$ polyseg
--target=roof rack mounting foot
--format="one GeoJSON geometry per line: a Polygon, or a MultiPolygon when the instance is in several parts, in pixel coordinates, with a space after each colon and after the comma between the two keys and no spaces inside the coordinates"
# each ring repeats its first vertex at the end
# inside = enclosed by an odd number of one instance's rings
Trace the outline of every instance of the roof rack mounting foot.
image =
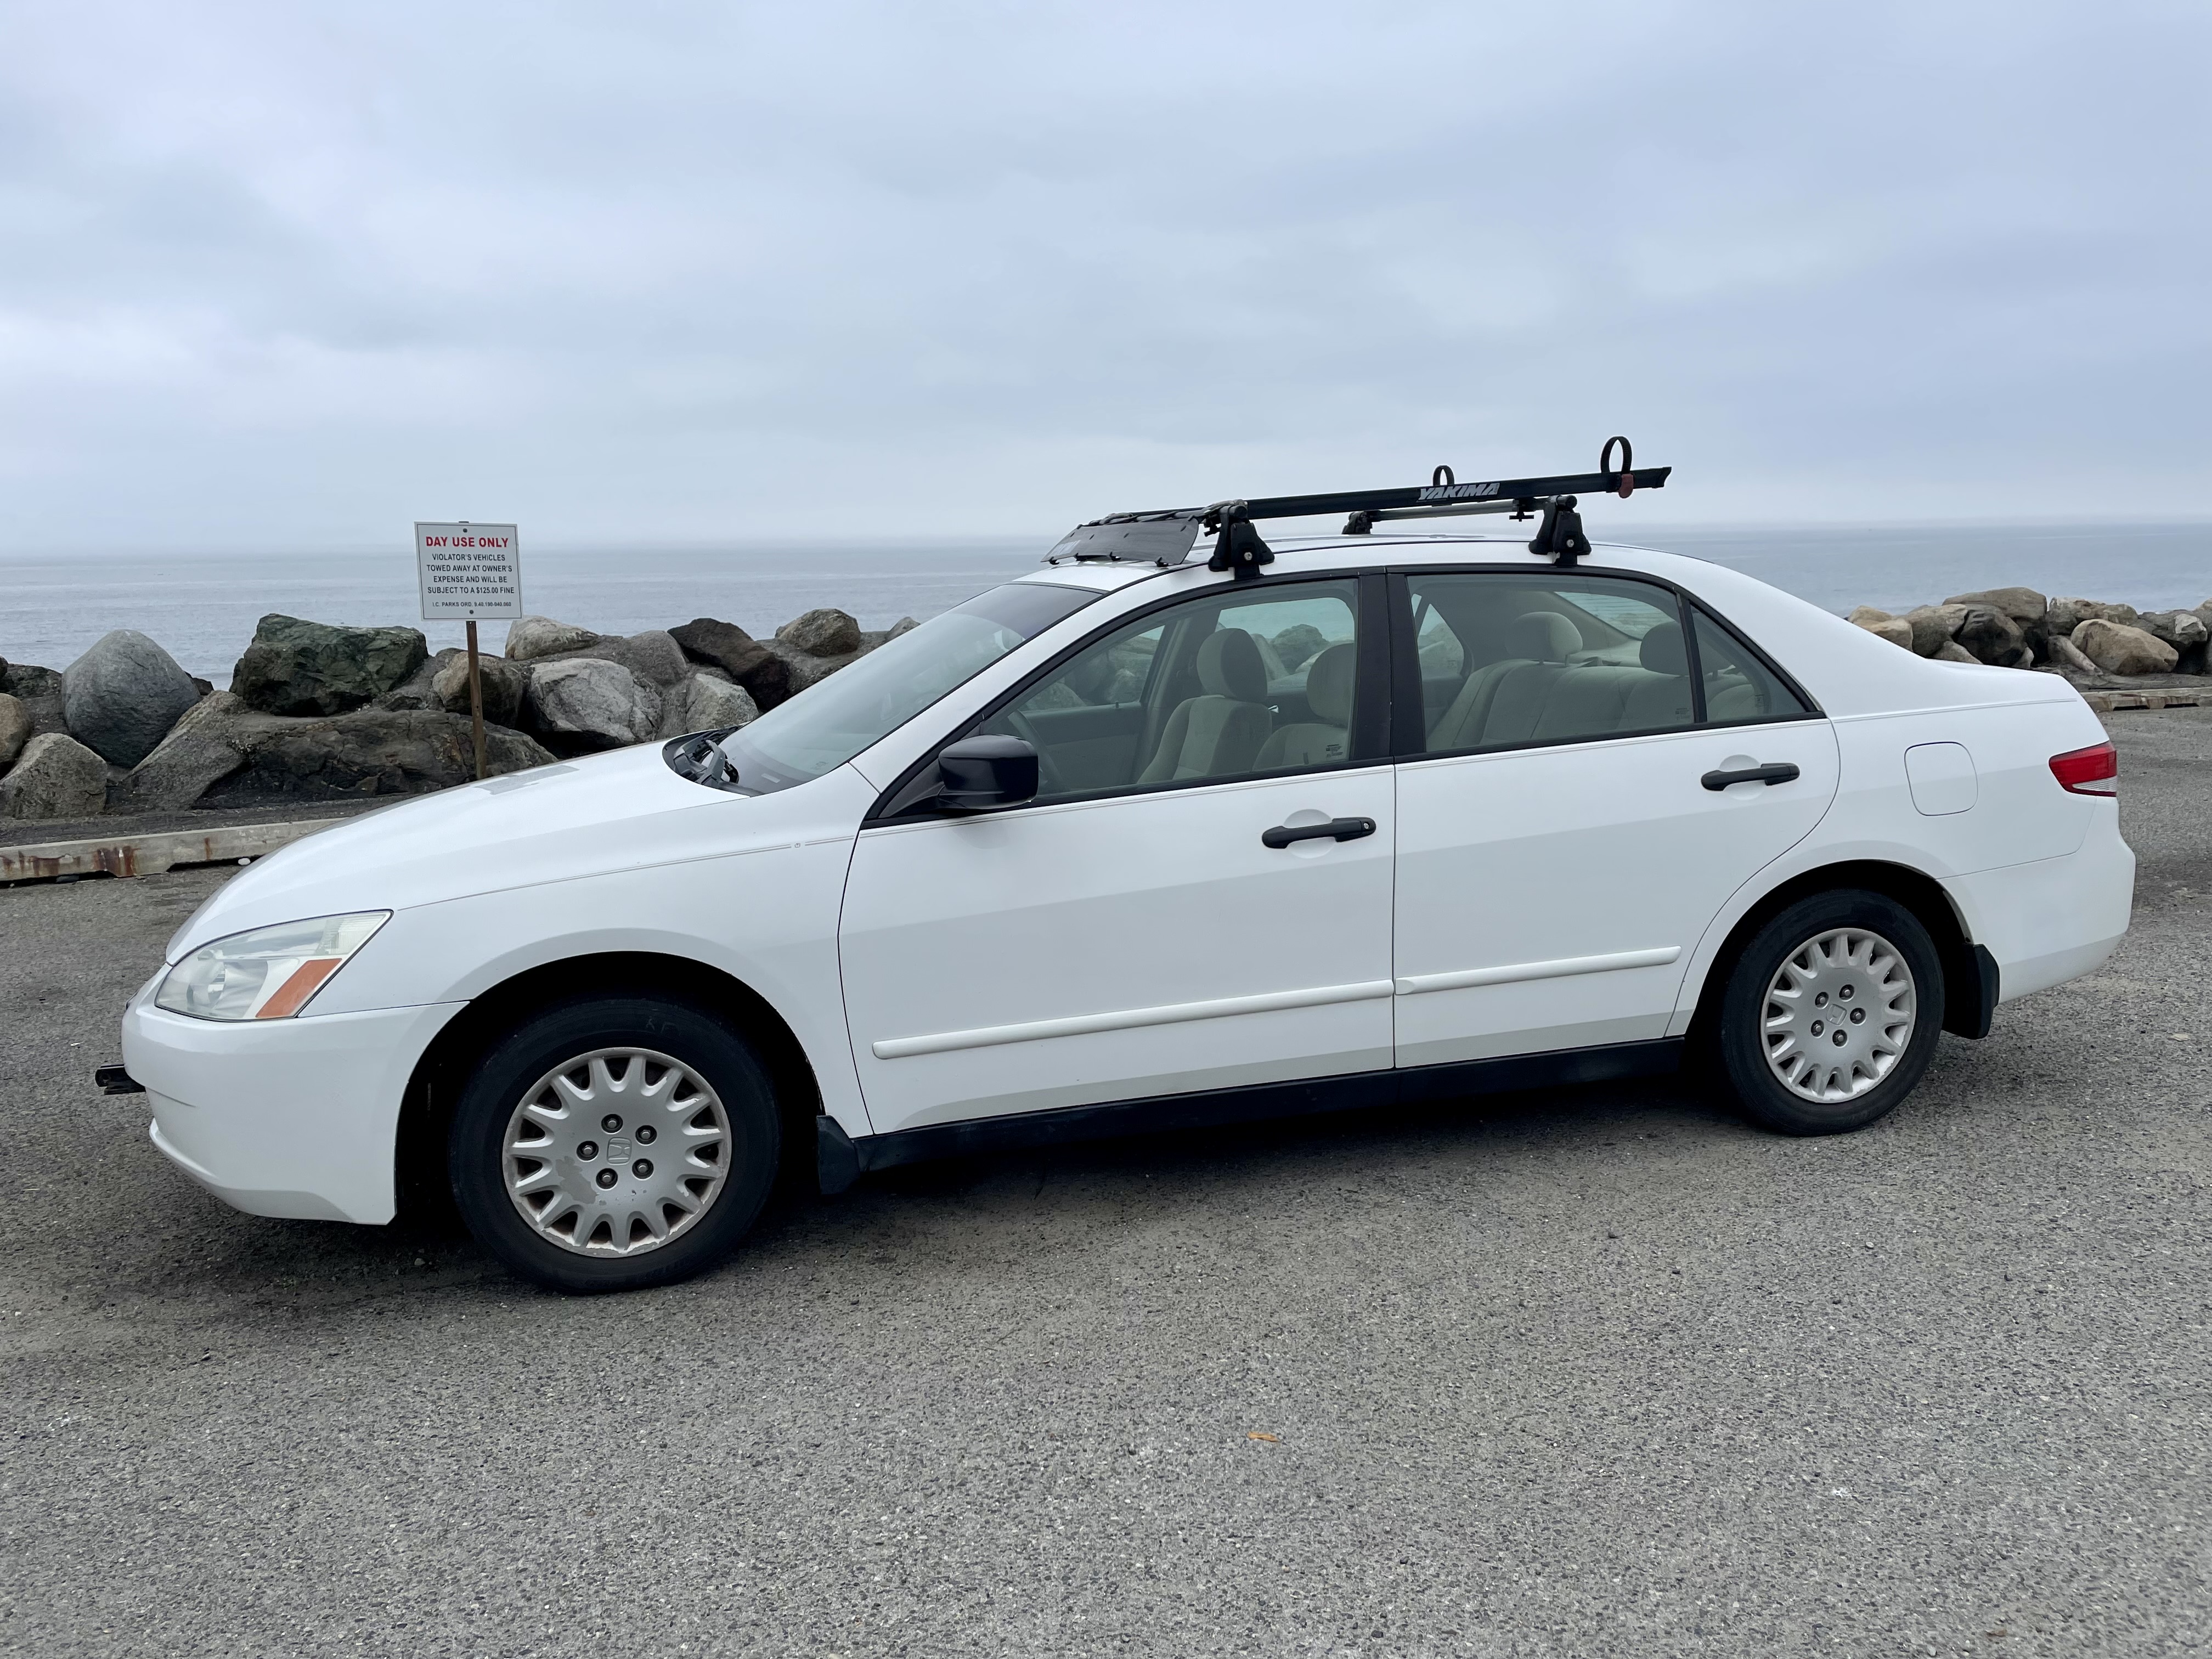
{"type": "Polygon", "coordinates": [[[1571,495],[1547,501],[1539,530],[1528,546],[1532,553],[1552,559],[1555,564],[1568,568],[1591,550],[1577,509],[1577,499],[1571,495]]]}
{"type": "Polygon", "coordinates": [[[1249,520],[1245,501],[1222,503],[1208,513],[1209,526],[1218,529],[1215,548],[1207,567],[1212,571],[1228,571],[1237,580],[1255,579],[1263,567],[1273,562],[1274,555],[1249,520]]]}

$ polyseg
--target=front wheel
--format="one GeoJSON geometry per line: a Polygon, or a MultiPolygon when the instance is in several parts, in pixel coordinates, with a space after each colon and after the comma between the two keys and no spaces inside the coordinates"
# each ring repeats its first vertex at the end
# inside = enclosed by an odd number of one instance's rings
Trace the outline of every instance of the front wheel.
{"type": "Polygon", "coordinates": [[[1717,1032],[1719,1058],[1732,1093],[1751,1119],[1782,1133],[1812,1135],[1855,1131],[1885,1116],[1912,1091],[1931,1060],[1944,1018],[1944,986],[1935,946],[1919,920],[1894,899],[1866,890],[1837,890],[1802,899],[1769,921],[1741,951],[1723,985],[1717,1032]]]}
{"type": "Polygon", "coordinates": [[[484,1055],[458,1101],[449,1142],[449,1172],[456,1200],[475,1237],[516,1273],[568,1292],[625,1290],[672,1282],[701,1272],[725,1258],[758,1214],[778,1170],[780,1124],[768,1075],[742,1037],[708,1013],[682,1004],[635,996],[566,1001],[526,1020],[484,1055]]]}

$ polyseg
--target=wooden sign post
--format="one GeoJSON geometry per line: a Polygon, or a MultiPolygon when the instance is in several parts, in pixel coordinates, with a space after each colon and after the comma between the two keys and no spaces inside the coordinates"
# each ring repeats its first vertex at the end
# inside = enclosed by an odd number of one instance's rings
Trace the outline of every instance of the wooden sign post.
{"type": "Polygon", "coordinates": [[[415,530],[422,617],[427,622],[465,617],[475,771],[479,781],[487,774],[477,626],[478,618],[519,618],[521,615],[519,544],[515,525],[417,522],[415,530]]]}

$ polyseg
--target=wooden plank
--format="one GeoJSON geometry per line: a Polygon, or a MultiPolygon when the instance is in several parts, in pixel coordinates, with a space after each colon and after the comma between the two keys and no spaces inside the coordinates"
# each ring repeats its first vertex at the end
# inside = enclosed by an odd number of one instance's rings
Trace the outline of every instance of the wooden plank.
{"type": "Polygon", "coordinates": [[[0,882],[105,873],[123,878],[160,873],[179,865],[228,862],[258,857],[347,818],[320,819],[146,834],[49,843],[0,847],[0,882]]]}

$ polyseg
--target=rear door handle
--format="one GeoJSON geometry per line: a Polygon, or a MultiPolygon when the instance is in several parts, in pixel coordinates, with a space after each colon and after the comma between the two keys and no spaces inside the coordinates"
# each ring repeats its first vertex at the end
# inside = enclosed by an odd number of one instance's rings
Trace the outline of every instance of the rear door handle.
{"type": "Polygon", "coordinates": [[[1278,826],[1263,830],[1260,840],[1268,848],[1281,849],[1304,840],[1328,838],[1340,842],[1365,837],[1376,832],[1377,823],[1370,817],[1337,818],[1324,823],[1296,826],[1278,826]]]}
{"type": "Polygon", "coordinates": [[[1734,770],[1712,770],[1702,775],[1701,783],[1707,791],[1720,792],[1737,783],[1759,782],[1771,786],[1796,780],[1800,775],[1800,769],[1795,763],[1778,763],[1734,770]]]}

